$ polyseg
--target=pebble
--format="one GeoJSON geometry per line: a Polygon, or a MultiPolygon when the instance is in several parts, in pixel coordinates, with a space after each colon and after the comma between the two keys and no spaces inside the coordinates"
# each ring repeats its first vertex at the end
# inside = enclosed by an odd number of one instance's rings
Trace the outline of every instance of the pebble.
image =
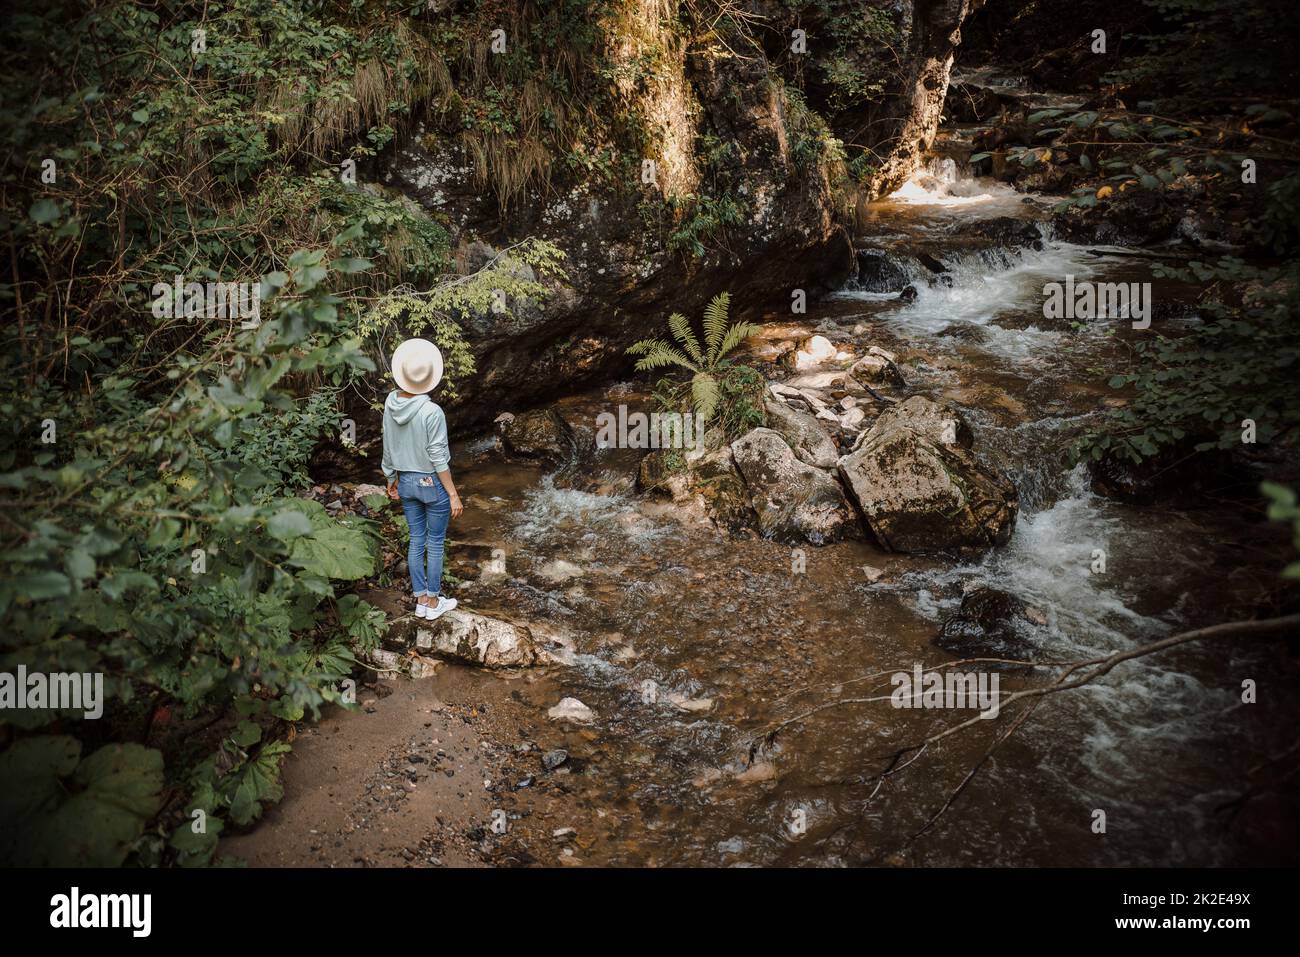
{"type": "Polygon", "coordinates": [[[568,720],[578,723],[588,723],[594,720],[596,715],[593,710],[576,698],[570,697],[564,697],[559,703],[548,710],[548,716],[553,720],[568,720]]]}

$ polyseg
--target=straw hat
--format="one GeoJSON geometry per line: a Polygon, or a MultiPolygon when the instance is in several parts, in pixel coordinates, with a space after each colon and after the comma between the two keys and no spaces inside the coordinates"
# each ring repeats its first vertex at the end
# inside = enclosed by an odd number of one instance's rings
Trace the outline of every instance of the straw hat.
{"type": "Polygon", "coordinates": [[[442,377],[444,367],[442,355],[436,345],[426,339],[414,338],[401,343],[393,353],[390,369],[400,389],[413,394],[431,393],[442,377]]]}

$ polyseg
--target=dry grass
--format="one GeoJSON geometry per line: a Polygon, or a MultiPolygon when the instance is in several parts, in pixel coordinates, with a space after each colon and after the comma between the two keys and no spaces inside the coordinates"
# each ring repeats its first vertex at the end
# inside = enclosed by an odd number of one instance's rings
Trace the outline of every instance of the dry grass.
{"type": "MultiPolygon", "coordinates": [[[[582,55],[573,45],[562,41],[549,49],[532,51],[544,73],[562,77],[573,94],[564,97],[534,76],[522,78],[522,83],[508,83],[497,56],[491,52],[492,30],[505,29],[508,44],[518,43],[545,14],[545,4],[524,0],[507,0],[482,12],[480,33],[468,44],[459,64],[460,88],[480,94],[493,87],[509,92],[514,98],[510,105],[520,118],[516,129],[508,133],[469,127],[461,131],[458,138],[480,187],[493,192],[503,213],[530,190],[549,191],[555,152],[571,148],[582,109],[579,91],[583,88],[582,55]]],[[[446,97],[444,110],[453,113],[460,99],[446,97]]]]}
{"type": "MultiPolygon", "coordinates": [[[[482,28],[457,65],[457,82],[462,91],[479,96],[494,88],[511,93],[510,107],[519,120],[508,134],[472,127],[457,134],[480,187],[494,192],[503,213],[530,191],[549,192],[557,158],[576,150],[609,146],[616,118],[593,109],[591,89],[609,83],[609,76],[596,74],[590,51],[562,36],[551,47],[529,50],[537,69],[527,77],[505,77],[499,59],[490,53],[491,30],[503,27],[510,42],[530,35],[534,26],[555,15],[544,0],[499,0],[481,15],[482,28]],[[553,84],[542,78],[554,76],[561,81],[553,84]]],[[[602,53],[610,62],[614,91],[624,119],[639,115],[654,149],[646,158],[657,159],[659,188],[667,192],[690,193],[699,183],[693,153],[696,105],[683,75],[684,50],[670,27],[679,13],[677,0],[623,0],[595,26],[602,37],[602,53]],[[649,75],[642,65],[649,60],[658,65],[649,75]]]]}
{"type": "MultiPolygon", "coordinates": [[[[513,77],[504,72],[520,62],[492,53],[492,30],[505,29],[509,48],[528,42],[534,27],[557,15],[547,0],[498,0],[483,6],[472,35],[461,50],[444,54],[405,17],[381,25],[396,36],[398,51],[393,55],[356,64],[350,76],[342,75],[321,94],[310,98],[299,81],[270,86],[259,98],[259,109],[280,117],[275,134],[290,151],[323,158],[367,128],[385,121],[390,101],[422,101],[453,131],[479,188],[494,195],[503,214],[531,192],[549,192],[558,159],[593,138],[608,135],[613,117],[598,114],[591,104],[593,85],[608,82],[594,72],[590,52],[561,32],[557,43],[529,50],[530,74],[513,77]],[[495,89],[514,120],[509,129],[493,130],[488,123],[463,122],[468,102],[480,102],[495,89]],[[401,64],[417,64],[413,74],[401,64]]],[[[597,25],[615,72],[615,92],[630,114],[640,114],[652,145],[650,158],[658,160],[658,186],[666,195],[693,193],[700,181],[694,158],[695,115],[699,107],[683,74],[684,51],[669,25],[679,13],[677,0],[623,0],[606,22],[597,25]],[[648,60],[658,65],[648,73],[638,65],[648,60]]]]}
{"type": "Polygon", "coordinates": [[[370,60],[357,64],[350,77],[341,77],[328,94],[309,98],[300,81],[282,83],[266,91],[259,108],[283,118],[276,128],[280,141],[294,151],[302,150],[319,157],[351,138],[359,131],[384,121],[388,104],[396,100],[419,100],[432,96],[445,97],[451,89],[451,76],[431,44],[404,19],[400,18],[383,25],[396,38],[397,52],[385,60],[370,60]],[[402,63],[415,63],[414,73],[407,74],[402,63]]]}

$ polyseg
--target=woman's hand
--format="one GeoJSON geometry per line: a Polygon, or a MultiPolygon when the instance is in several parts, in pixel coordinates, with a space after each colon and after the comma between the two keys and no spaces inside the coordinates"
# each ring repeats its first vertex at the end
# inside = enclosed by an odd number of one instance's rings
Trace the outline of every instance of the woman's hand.
{"type": "Polygon", "coordinates": [[[451,518],[454,519],[459,517],[463,511],[463,506],[458,494],[454,494],[450,497],[451,513],[451,518]]]}
{"type": "Polygon", "coordinates": [[[397,489],[397,483],[394,479],[387,487],[387,494],[390,499],[394,501],[399,501],[399,495],[397,489]]]}

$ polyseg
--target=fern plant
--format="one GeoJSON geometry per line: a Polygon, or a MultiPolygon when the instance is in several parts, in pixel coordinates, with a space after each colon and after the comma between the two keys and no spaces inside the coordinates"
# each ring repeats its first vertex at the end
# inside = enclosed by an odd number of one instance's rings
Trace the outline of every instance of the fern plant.
{"type": "Polygon", "coordinates": [[[691,384],[692,404],[696,413],[707,423],[715,414],[721,394],[720,380],[732,364],[725,358],[745,339],[760,332],[760,326],[746,321],[727,325],[730,298],[729,293],[723,292],[713,298],[703,312],[704,341],[702,345],[686,317],[674,312],[668,319],[669,330],[677,345],[658,338],[642,340],[627,348],[627,353],[641,357],[634,366],[640,372],[671,366],[680,367],[692,374],[691,384]]]}

